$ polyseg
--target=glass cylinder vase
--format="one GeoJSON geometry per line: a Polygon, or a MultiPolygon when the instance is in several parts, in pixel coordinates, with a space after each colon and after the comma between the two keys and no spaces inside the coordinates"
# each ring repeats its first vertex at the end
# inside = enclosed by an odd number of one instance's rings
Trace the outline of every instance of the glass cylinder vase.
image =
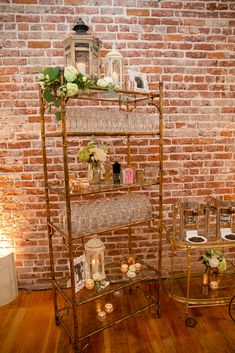
{"type": "Polygon", "coordinates": [[[209,269],[209,285],[211,289],[214,289],[212,290],[218,289],[220,280],[220,274],[218,268],[214,267],[213,267],[209,269]]]}
{"type": "Polygon", "coordinates": [[[96,185],[100,184],[101,180],[101,170],[99,166],[97,164],[93,163],[88,163],[88,181],[90,185],[96,185]]]}

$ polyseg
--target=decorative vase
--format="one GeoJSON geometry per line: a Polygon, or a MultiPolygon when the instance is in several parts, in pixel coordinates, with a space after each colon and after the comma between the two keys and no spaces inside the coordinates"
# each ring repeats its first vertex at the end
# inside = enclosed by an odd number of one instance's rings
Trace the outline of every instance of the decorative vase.
{"type": "Polygon", "coordinates": [[[213,267],[209,269],[209,285],[211,289],[218,289],[220,280],[220,274],[218,269],[219,268],[213,267]]]}
{"type": "Polygon", "coordinates": [[[203,281],[203,286],[208,286],[209,282],[209,275],[208,270],[205,270],[203,274],[202,283],[203,281]]]}
{"type": "Polygon", "coordinates": [[[101,180],[101,172],[100,168],[97,164],[93,163],[88,163],[88,181],[90,185],[95,185],[100,184],[101,180]]]}

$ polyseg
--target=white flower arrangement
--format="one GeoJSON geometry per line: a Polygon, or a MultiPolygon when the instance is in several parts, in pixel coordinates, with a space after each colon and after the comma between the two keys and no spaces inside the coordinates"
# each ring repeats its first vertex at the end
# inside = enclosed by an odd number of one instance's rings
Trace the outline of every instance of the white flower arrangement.
{"type": "Polygon", "coordinates": [[[95,164],[97,165],[102,164],[106,161],[107,155],[107,151],[106,146],[102,145],[103,144],[98,144],[96,140],[94,139],[92,139],[87,145],[87,146],[81,148],[77,153],[78,156],[81,161],[85,161],[89,163],[95,164]]]}
{"type": "Polygon", "coordinates": [[[96,77],[86,77],[81,73],[74,67],[70,65],[70,66],[65,67],[63,75],[63,81],[61,78],[61,69],[58,67],[49,67],[45,68],[39,76],[39,83],[43,92],[43,98],[49,103],[49,107],[54,106],[59,110],[55,113],[57,121],[61,120],[60,101],[61,97],[65,99],[72,97],[77,97],[80,91],[87,91],[92,88],[96,88],[98,87],[107,89],[110,93],[114,95],[116,94],[115,89],[117,88],[114,84],[112,78],[107,76],[101,79],[97,79],[96,77]]]}
{"type": "Polygon", "coordinates": [[[97,86],[102,88],[106,88],[110,85],[113,85],[114,84],[112,78],[109,76],[107,76],[103,78],[98,80],[97,82],[97,86]]]}
{"type": "Polygon", "coordinates": [[[205,265],[207,271],[210,268],[218,268],[219,272],[223,272],[226,271],[227,266],[226,264],[226,260],[222,251],[221,250],[217,250],[212,249],[208,250],[207,250],[204,255],[199,258],[200,261],[201,259],[202,264],[205,265]]]}
{"type": "Polygon", "coordinates": [[[64,75],[65,79],[69,82],[72,82],[76,80],[78,73],[77,69],[75,67],[71,66],[67,66],[64,71],[64,75]]]}

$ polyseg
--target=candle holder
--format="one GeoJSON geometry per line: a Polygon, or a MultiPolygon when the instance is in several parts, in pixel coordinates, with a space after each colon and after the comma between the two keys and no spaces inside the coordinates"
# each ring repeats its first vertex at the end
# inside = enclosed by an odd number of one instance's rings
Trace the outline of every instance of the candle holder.
{"type": "Polygon", "coordinates": [[[129,268],[129,265],[125,263],[121,265],[121,272],[123,273],[127,273],[129,268]]]}
{"type": "Polygon", "coordinates": [[[102,311],[103,303],[101,300],[97,300],[95,304],[96,306],[96,311],[97,313],[101,311],[102,311]]]}
{"type": "Polygon", "coordinates": [[[142,265],[139,263],[135,263],[135,270],[138,274],[141,270],[142,268],[142,265]]]}
{"type": "Polygon", "coordinates": [[[107,303],[106,305],[105,303],[105,312],[108,313],[108,314],[113,312],[113,305],[111,303],[107,303]]]}
{"type": "Polygon", "coordinates": [[[106,277],[104,269],[104,250],[105,248],[103,243],[96,235],[95,237],[89,240],[85,245],[85,251],[88,264],[90,270],[91,278],[95,280],[99,280],[100,281],[106,277]]]}
{"type": "Polygon", "coordinates": [[[103,321],[104,320],[106,319],[107,315],[105,311],[99,311],[97,315],[99,320],[103,321]]]}
{"type": "Polygon", "coordinates": [[[95,284],[94,280],[90,278],[88,279],[86,279],[85,286],[86,288],[90,290],[94,288],[95,284]]]}

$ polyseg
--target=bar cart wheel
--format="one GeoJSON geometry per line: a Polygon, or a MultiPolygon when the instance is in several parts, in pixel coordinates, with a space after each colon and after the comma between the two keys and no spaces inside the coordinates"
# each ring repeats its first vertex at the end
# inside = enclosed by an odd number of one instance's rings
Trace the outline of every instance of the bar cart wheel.
{"type": "Polygon", "coordinates": [[[229,306],[229,314],[232,320],[235,321],[235,295],[234,295],[231,300],[229,306]]]}
{"type": "Polygon", "coordinates": [[[196,320],[192,318],[188,317],[187,319],[186,317],[185,323],[187,327],[195,327],[196,325],[196,320]]]}

